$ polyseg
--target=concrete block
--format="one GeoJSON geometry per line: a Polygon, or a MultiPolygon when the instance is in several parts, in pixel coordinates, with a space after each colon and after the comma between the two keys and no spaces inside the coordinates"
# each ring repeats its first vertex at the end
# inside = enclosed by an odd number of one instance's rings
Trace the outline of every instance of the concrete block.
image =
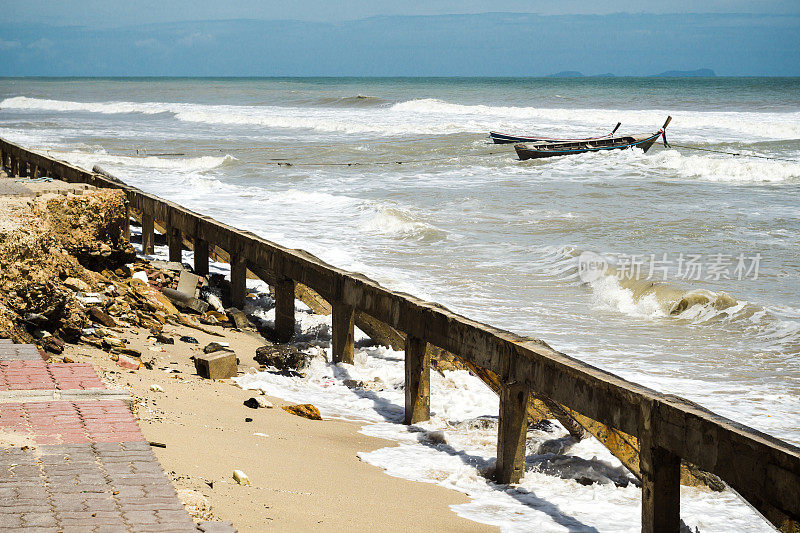
{"type": "Polygon", "coordinates": [[[234,324],[237,329],[242,329],[242,330],[253,327],[253,326],[248,319],[245,313],[239,309],[235,307],[231,307],[225,310],[229,318],[234,324]]]}
{"type": "Polygon", "coordinates": [[[201,277],[183,269],[180,273],[177,291],[192,297],[196,297],[196,292],[200,278],[201,277]]]}
{"type": "Polygon", "coordinates": [[[235,354],[230,352],[213,352],[215,353],[205,354],[195,356],[195,367],[198,374],[202,377],[208,379],[225,379],[237,376],[237,359],[235,354]]]}

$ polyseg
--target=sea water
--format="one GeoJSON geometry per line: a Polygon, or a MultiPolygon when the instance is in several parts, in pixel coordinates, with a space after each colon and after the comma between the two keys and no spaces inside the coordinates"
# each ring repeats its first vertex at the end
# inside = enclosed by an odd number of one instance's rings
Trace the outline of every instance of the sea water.
{"type": "MultiPolygon", "coordinates": [[[[543,340],[560,351],[657,390],[683,396],[728,417],[796,444],[800,443],[800,254],[796,243],[800,227],[800,78],[390,79],[297,79],[0,79],[0,136],[89,169],[96,163],[131,184],[287,246],[304,248],[336,266],[367,274],[387,286],[435,301],[471,318],[543,340]],[[672,149],[659,143],[649,151],[613,151],[520,162],[510,145],[490,145],[487,131],[572,137],[602,136],[622,121],[619,133],[657,132],[669,114],[674,118],[666,133],[672,149]]],[[[244,376],[239,384],[292,400],[317,403],[325,415],[369,421],[363,432],[396,439],[401,445],[361,455],[394,475],[440,483],[470,494],[473,503],[455,508],[459,514],[514,530],[637,530],[639,490],[621,466],[597,441],[571,442],[560,427],[532,432],[525,478],[516,489],[491,485],[482,476],[494,461],[496,428],[472,419],[497,415],[497,399],[478,380],[463,373],[435,374],[432,386],[433,421],[410,430],[402,426],[402,354],[374,347],[359,351],[355,366],[318,363],[303,380],[262,373],[244,376]],[[341,385],[349,377],[379,384],[358,392],[341,385]]],[[[686,523],[704,530],[759,529],[763,524],[730,493],[714,494],[684,488],[682,515],[686,523]]],[[[325,322],[307,315],[303,328],[326,337],[325,322]]]]}

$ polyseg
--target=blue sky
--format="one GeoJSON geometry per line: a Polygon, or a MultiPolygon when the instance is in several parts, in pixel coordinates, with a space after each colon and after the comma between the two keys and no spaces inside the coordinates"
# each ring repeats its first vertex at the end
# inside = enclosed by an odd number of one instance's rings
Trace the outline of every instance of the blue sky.
{"type": "Polygon", "coordinates": [[[649,75],[669,70],[714,69],[718,75],[800,76],[800,0],[707,0],[701,4],[695,0],[590,2],[574,0],[501,2],[436,0],[403,2],[379,0],[343,2],[308,0],[301,2],[254,0],[209,1],[95,0],[48,1],[44,0],[0,0],[0,76],[318,76],[540,76],[570,69],[588,74],[649,75]]]}

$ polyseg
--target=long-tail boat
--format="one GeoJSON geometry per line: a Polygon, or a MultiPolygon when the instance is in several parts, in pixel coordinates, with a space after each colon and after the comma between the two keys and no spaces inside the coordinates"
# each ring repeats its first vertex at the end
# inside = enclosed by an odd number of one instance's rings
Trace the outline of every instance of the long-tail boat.
{"type": "Polygon", "coordinates": [[[520,136],[510,135],[493,131],[489,133],[491,138],[495,144],[505,144],[525,142],[556,142],[585,141],[601,139],[612,137],[613,135],[621,125],[620,121],[609,134],[595,137],[581,138],[560,138],[548,136],[520,136]]]}
{"type": "Polygon", "coordinates": [[[649,134],[637,134],[578,141],[538,142],[523,144],[516,144],[515,148],[520,160],[532,159],[567,155],[590,152],[637,147],[647,152],[659,137],[663,137],[664,143],[668,146],[665,135],[665,130],[671,120],[670,116],[659,131],[649,134]]]}

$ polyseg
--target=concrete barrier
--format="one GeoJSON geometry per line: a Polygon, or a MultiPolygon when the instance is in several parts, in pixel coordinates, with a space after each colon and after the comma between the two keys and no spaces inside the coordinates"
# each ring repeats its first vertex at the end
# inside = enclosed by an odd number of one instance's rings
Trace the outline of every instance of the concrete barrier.
{"type": "Polygon", "coordinates": [[[518,481],[524,469],[526,421],[525,412],[530,395],[549,398],[579,417],[584,417],[639,439],[639,475],[642,481],[642,531],[679,531],[680,467],[681,459],[718,476],[781,531],[797,531],[800,518],[800,448],[713,413],[682,398],[662,394],[599,369],[550,348],[547,344],[465,318],[439,305],[383,287],[363,275],[339,269],[302,250],[289,249],[114,180],[35,153],[0,139],[0,160],[12,176],[28,173],[125,191],[131,208],[143,219],[143,243],[151,244],[154,221],[167,229],[171,252],[177,259],[185,240],[194,243],[201,271],[206,270],[208,249],[223,249],[231,259],[233,299],[244,299],[246,271],[260,273],[274,287],[276,300],[276,333],[286,340],[294,333],[294,303],[296,283],[311,289],[330,303],[333,310],[334,358],[346,362],[352,355],[352,330],[355,317],[366,315],[406,334],[406,421],[412,423],[429,418],[429,385],[424,354],[427,343],[457,355],[464,361],[494,373],[502,384],[496,479],[503,484],[518,481]]]}

